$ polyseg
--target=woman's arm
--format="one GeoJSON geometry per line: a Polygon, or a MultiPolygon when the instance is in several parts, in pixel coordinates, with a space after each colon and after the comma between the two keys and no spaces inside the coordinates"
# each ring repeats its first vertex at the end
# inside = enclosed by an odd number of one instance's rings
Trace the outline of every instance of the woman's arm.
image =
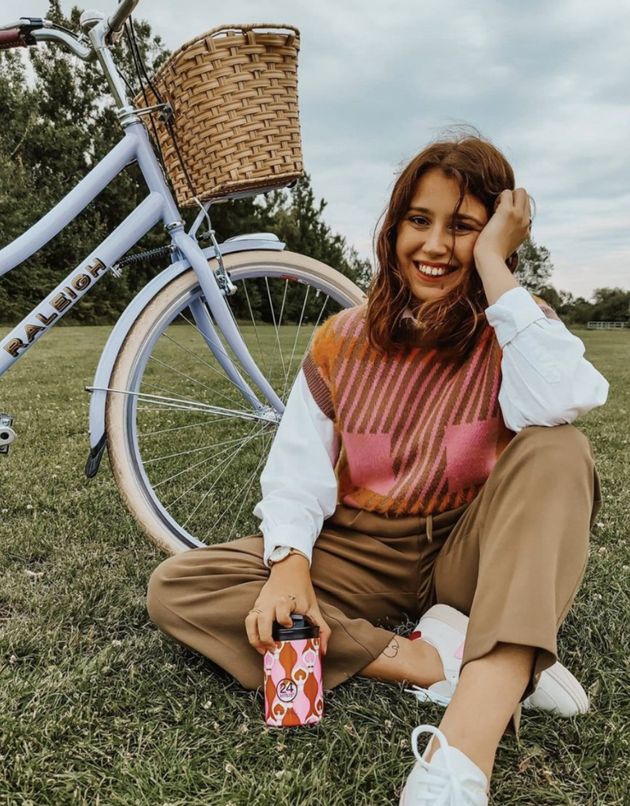
{"type": "Polygon", "coordinates": [[[523,188],[512,191],[503,191],[497,201],[497,209],[475,243],[475,265],[482,281],[489,305],[485,312],[503,351],[502,364],[502,382],[498,401],[507,427],[516,432],[533,425],[552,426],[572,422],[580,415],[606,402],[609,382],[584,358],[584,344],[566,328],[549,308],[549,317],[510,273],[503,256],[512,253],[526,237],[531,223],[529,201],[523,188]]]}
{"type": "Polygon", "coordinates": [[[331,630],[321,614],[310,576],[310,565],[313,546],[321,530],[324,519],[335,511],[337,500],[337,481],[334,470],[338,450],[333,421],[324,415],[313,399],[301,369],[290,394],[261,479],[263,498],[255,507],[254,514],[262,519],[261,528],[264,538],[264,563],[269,566],[269,555],[277,546],[290,546],[302,553],[291,555],[273,565],[270,574],[245,622],[249,642],[260,654],[273,647],[272,628],[274,620],[286,626],[291,626],[291,612],[299,612],[320,627],[321,652],[325,655],[331,630]]]}
{"type": "Polygon", "coordinates": [[[325,519],[334,513],[337,502],[337,481],[334,470],[339,448],[333,421],[324,415],[313,399],[302,370],[300,370],[290,394],[265,467],[261,475],[262,499],[253,510],[253,514],[262,519],[261,527],[264,537],[264,563],[268,565],[269,555],[276,546],[289,546],[302,552],[310,561],[313,546],[325,519]]]}
{"type": "Polygon", "coordinates": [[[499,401],[505,422],[508,428],[517,432],[530,425],[552,426],[572,422],[580,415],[606,402],[609,386],[606,380],[584,356],[585,349],[582,341],[571,333],[547,305],[548,316],[524,288],[519,286],[506,291],[485,312],[489,323],[493,326],[498,341],[503,350],[502,365],[502,382],[499,401]]]}

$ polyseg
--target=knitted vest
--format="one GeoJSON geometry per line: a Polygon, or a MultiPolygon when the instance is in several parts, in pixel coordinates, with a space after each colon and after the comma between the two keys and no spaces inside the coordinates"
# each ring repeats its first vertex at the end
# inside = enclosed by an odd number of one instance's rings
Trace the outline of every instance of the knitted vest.
{"type": "Polygon", "coordinates": [[[397,355],[382,355],[368,344],[364,305],[336,313],[316,330],[303,368],[310,391],[323,413],[334,422],[341,447],[336,469],[340,503],[390,516],[437,514],[472,502],[514,433],[505,426],[498,403],[501,375],[501,350],[491,326],[487,324],[471,354],[462,366],[442,357],[437,349],[427,350],[410,344],[397,355]]]}

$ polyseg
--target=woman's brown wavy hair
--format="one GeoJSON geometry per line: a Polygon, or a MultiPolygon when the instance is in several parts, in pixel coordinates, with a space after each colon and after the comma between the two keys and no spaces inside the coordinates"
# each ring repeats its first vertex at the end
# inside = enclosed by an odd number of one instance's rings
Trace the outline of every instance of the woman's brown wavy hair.
{"type": "MultiPolygon", "coordinates": [[[[447,357],[463,361],[474,345],[486,322],[484,311],[487,303],[481,279],[475,270],[464,274],[454,288],[440,300],[418,303],[405,282],[396,259],[396,242],[398,227],[407,212],[419,180],[426,171],[438,166],[447,177],[455,179],[460,187],[460,196],[453,215],[459,211],[465,195],[469,193],[484,204],[489,219],[493,214],[496,200],[503,189],[515,189],[514,173],[504,154],[477,133],[460,134],[431,143],[409,162],[396,180],[375,245],[377,272],[369,289],[367,307],[367,328],[370,345],[385,353],[397,352],[410,342],[429,349],[436,347],[447,357]],[[411,309],[416,321],[401,318],[406,309],[411,309]]],[[[517,268],[518,258],[515,252],[506,263],[512,272],[517,268]]],[[[454,237],[449,263],[452,259],[455,243],[454,237]]]]}

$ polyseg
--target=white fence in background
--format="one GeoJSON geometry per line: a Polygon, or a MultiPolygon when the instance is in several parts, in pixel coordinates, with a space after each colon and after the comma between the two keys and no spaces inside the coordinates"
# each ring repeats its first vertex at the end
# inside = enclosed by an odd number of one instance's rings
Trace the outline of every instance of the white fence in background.
{"type": "Polygon", "coordinates": [[[628,324],[628,323],[621,321],[599,322],[601,321],[589,321],[587,324],[587,329],[614,329],[625,328],[628,324]]]}

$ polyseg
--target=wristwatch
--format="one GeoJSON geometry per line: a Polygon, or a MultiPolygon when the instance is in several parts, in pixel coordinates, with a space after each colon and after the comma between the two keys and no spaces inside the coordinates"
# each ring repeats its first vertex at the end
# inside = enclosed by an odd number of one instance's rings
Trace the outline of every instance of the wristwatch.
{"type": "Polygon", "coordinates": [[[269,567],[285,559],[291,554],[296,553],[305,556],[302,552],[292,547],[284,545],[276,546],[269,555],[268,562],[269,567]]]}

